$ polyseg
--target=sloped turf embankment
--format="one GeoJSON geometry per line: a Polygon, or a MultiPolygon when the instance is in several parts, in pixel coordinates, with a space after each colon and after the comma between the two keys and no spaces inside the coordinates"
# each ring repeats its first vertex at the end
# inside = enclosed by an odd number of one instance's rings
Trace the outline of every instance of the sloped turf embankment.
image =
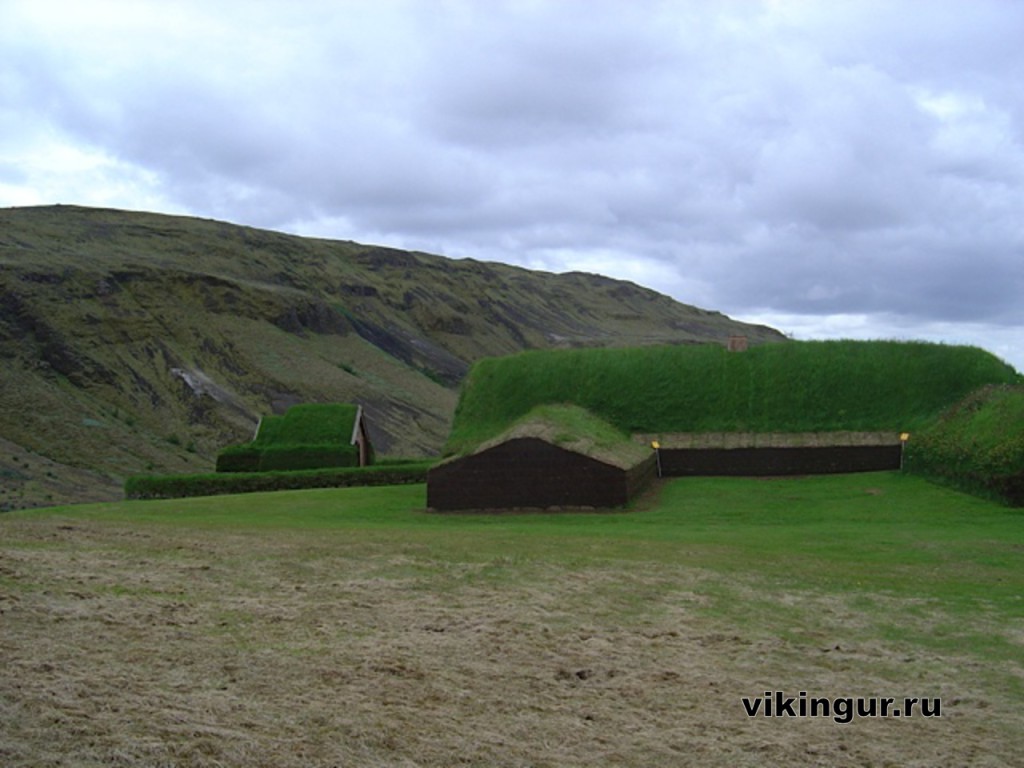
{"type": "Polygon", "coordinates": [[[1013,384],[1019,377],[1012,367],[979,348],[917,342],[824,341],[763,345],[735,354],[715,345],[540,351],[478,361],[464,383],[445,453],[462,454],[499,434],[536,406],[547,403],[574,403],[628,433],[723,432],[754,432],[914,431],[928,424],[943,410],[986,384],[1013,384]]]}
{"type": "Polygon", "coordinates": [[[912,436],[905,453],[905,469],[974,494],[993,498],[1014,506],[1024,506],[1024,386],[994,385],[979,389],[946,411],[929,426],[912,436]]]}

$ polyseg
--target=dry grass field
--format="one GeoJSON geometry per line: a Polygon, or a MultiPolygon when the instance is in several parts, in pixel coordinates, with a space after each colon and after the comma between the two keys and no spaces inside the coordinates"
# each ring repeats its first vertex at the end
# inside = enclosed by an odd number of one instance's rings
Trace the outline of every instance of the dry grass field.
{"type": "MultiPolygon", "coordinates": [[[[421,511],[423,487],[365,491],[390,494],[395,515],[421,521],[406,528],[359,523],[330,525],[310,512],[307,525],[243,517],[238,499],[143,502],[0,515],[0,764],[9,768],[60,766],[188,767],[427,766],[975,766],[1021,766],[1024,753],[1024,676],[1020,659],[1024,634],[1022,620],[959,595],[881,589],[869,574],[864,589],[783,577],[785,563],[762,569],[745,567],[725,538],[681,535],[671,542],[609,537],[620,519],[656,514],[652,508],[625,515],[525,515],[501,522],[469,516],[431,516],[421,511]],[[741,701],[775,690],[819,696],[939,697],[942,717],[859,718],[843,725],[831,718],[747,717],[741,701]],[[225,517],[193,525],[186,505],[217,503],[225,517]],[[567,526],[597,524],[607,530],[602,536],[566,537],[567,526]],[[969,637],[991,638],[976,647],[969,637]]],[[[325,505],[338,511],[362,489],[262,496],[301,515],[325,505]]],[[[900,479],[873,478],[857,503],[899,505],[900,479]]],[[[799,479],[764,485],[793,496],[799,479]]],[[[1020,539],[1009,545],[1011,572],[1020,564],[1020,539]]],[[[968,582],[983,565],[962,564],[968,582]]]]}

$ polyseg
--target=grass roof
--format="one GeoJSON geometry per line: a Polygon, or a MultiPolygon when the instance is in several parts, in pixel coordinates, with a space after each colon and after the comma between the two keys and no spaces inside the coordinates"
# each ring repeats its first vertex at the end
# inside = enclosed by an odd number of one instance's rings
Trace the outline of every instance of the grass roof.
{"type": "Polygon", "coordinates": [[[579,406],[564,404],[549,404],[536,407],[498,436],[479,445],[475,451],[483,451],[512,439],[532,437],[626,470],[650,456],[651,449],[635,442],[625,433],[579,406]]]}
{"type": "Polygon", "coordinates": [[[253,444],[263,447],[309,445],[350,445],[359,407],[351,404],[336,404],[303,404],[292,406],[284,415],[264,416],[253,444]]]}

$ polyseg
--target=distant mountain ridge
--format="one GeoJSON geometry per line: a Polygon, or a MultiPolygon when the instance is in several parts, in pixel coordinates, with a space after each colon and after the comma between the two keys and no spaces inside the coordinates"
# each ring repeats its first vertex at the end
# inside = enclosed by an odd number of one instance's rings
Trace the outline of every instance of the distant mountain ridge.
{"type": "Polygon", "coordinates": [[[744,335],[754,344],[785,339],[771,328],[737,322],[719,313],[691,307],[633,283],[585,273],[551,274],[500,264],[290,235],[204,219],[70,206],[0,209],[0,509],[83,500],[117,498],[123,477],[138,472],[208,471],[219,448],[249,437],[260,414],[279,411],[296,402],[348,401],[363,405],[378,454],[411,456],[436,454],[447,437],[461,379],[475,359],[534,348],[723,342],[731,335],[744,335]]]}

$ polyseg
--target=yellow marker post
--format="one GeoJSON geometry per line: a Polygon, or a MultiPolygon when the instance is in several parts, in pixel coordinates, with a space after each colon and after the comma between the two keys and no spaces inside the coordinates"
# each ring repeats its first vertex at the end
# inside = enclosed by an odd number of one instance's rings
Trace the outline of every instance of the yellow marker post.
{"type": "Polygon", "coordinates": [[[662,472],[660,458],[660,443],[657,441],[652,441],[651,444],[656,453],[657,473],[659,478],[663,477],[662,476],[662,472]]]}
{"type": "Polygon", "coordinates": [[[901,446],[900,469],[903,470],[904,462],[904,453],[906,444],[909,439],[910,435],[908,432],[903,432],[900,434],[901,446]]]}

